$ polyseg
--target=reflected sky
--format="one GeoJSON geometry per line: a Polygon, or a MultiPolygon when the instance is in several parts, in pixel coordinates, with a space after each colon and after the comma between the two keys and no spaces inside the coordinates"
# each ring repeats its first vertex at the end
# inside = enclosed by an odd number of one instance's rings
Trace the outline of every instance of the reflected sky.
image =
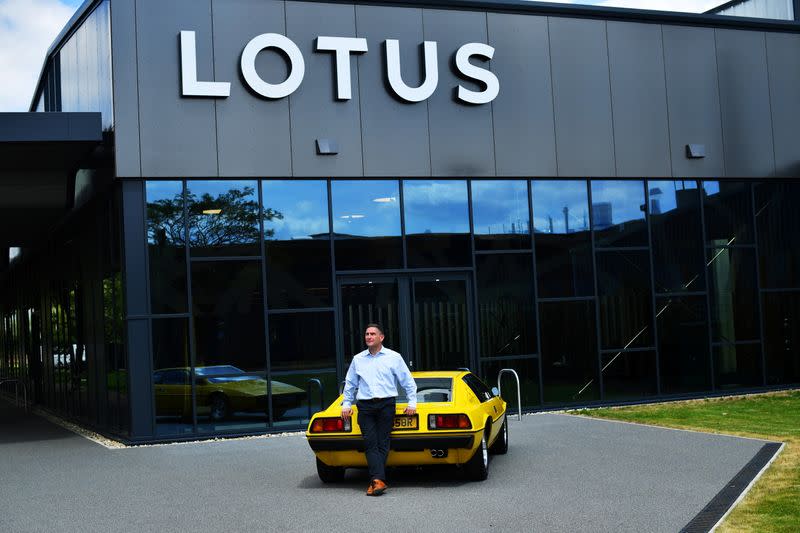
{"type": "Polygon", "coordinates": [[[586,182],[582,180],[534,180],[532,186],[534,225],[535,231],[561,234],[569,232],[588,230],[589,221],[588,210],[588,196],[586,182]],[[566,223],[564,209],[567,208],[566,223]]]}
{"type": "Polygon", "coordinates": [[[339,234],[362,236],[400,236],[399,186],[397,181],[367,180],[349,181],[332,181],[332,201],[334,232],[339,234]]]}
{"type": "Polygon", "coordinates": [[[529,224],[528,209],[528,190],[526,181],[473,181],[471,185],[473,206],[474,232],[479,235],[527,233],[529,224]]]}
{"type": "Polygon", "coordinates": [[[593,211],[593,222],[598,229],[634,220],[643,220],[645,215],[641,208],[645,203],[643,181],[600,180],[591,182],[593,211]]]}
{"type": "Polygon", "coordinates": [[[705,191],[706,195],[711,195],[720,193],[720,185],[718,181],[703,181],[703,187],[705,191]]]}
{"type": "Polygon", "coordinates": [[[469,214],[467,190],[465,181],[413,181],[403,181],[406,234],[441,233],[469,233],[469,214]]]}
{"type": "Polygon", "coordinates": [[[697,182],[694,180],[648,180],[647,185],[649,190],[651,213],[656,214],[664,213],[676,209],[678,202],[677,198],[679,191],[686,190],[697,190],[697,182]]]}
{"type": "Polygon", "coordinates": [[[313,236],[319,237],[329,232],[327,185],[326,181],[295,181],[282,180],[278,181],[262,181],[263,206],[265,211],[271,209],[280,212],[283,216],[282,220],[275,218],[264,222],[266,235],[269,229],[274,233],[269,239],[282,240],[309,239],[313,236]]]}
{"type": "Polygon", "coordinates": [[[151,203],[161,199],[173,199],[177,193],[177,195],[182,193],[182,181],[146,181],[146,202],[151,203]]]}

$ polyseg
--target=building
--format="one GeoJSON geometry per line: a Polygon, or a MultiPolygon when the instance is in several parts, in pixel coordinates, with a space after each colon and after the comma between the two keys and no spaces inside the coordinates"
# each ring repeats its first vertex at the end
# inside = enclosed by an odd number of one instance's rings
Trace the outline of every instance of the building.
{"type": "Polygon", "coordinates": [[[415,369],[470,367],[495,384],[500,368],[512,368],[519,374],[525,410],[690,397],[795,386],[800,380],[800,183],[789,178],[800,170],[800,24],[793,22],[504,1],[435,0],[395,4],[254,0],[87,0],[49,51],[30,113],[0,114],[4,246],[20,249],[2,272],[2,374],[23,381],[35,403],[110,435],[137,443],[301,428],[310,411],[332,400],[368,321],[379,320],[387,328],[387,345],[401,351],[415,369]]]}

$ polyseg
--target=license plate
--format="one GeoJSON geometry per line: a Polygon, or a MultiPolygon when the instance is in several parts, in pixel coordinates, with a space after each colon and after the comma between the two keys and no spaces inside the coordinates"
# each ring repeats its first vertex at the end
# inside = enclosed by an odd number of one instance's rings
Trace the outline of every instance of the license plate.
{"type": "Polygon", "coordinates": [[[418,429],[418,416],[416,415],[411,416],[407,415],[397,415],[394,417],[393,428],[395,430],[414,430],[418,429]]]}

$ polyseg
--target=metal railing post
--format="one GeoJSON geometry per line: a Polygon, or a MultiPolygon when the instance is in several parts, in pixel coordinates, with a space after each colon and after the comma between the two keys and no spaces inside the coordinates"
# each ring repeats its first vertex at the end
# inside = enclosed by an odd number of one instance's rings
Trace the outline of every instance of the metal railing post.
{"type": "Polygon", "coordinates": [[[501,371],[498,374],[498,390],[501,397],[502,397],[502,391],[501,378],[504,373],[511,373],[515,377],[517,388],[518,412],[518,420],[522,421],[521,420],[522,409],[521,404],[521,394],[520,383],[519,378],[517,373],[514,369],[507,368],[499,370],[501,371]]]}
{"type": "Polygon", "coordinates": [[[8,378],[4,379],[0,379],[0,387],[5,383],[14,383],[15,387],[15,404],[18,408],[19,404],[19,387],[22,386],[23,392],[23,406],[25,411],[28,412],[27,387],[25,383],[16,378],[8,378]]]}

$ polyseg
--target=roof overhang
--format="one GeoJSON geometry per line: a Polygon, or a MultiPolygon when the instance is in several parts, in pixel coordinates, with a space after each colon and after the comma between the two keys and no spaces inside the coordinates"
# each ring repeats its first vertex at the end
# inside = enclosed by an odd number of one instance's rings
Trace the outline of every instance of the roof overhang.
{"type": "Polygon", "coordinates": [[[101,113],[0,113],[0,247],[13,246],[29,246],[45,234],[47,230],[71,208],[74,198],[74,174],[103,141],[101,113]]]}

